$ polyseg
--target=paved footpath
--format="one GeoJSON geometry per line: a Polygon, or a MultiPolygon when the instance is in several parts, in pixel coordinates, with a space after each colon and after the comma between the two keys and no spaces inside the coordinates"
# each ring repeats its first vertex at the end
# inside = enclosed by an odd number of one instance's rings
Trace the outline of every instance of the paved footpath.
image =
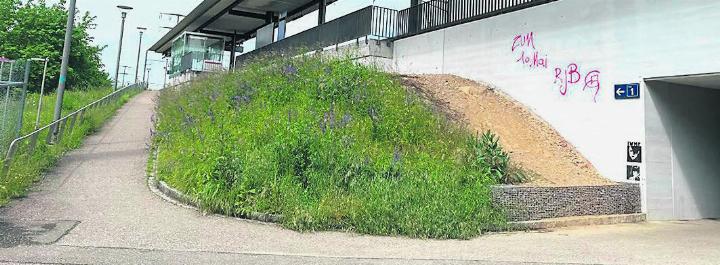
{"type": "Polygon", "coordinates": [[[337,232],[299,233],[283,229],[278,226],[212,215],[206,216],[192,209],[170,203],[148,189],[145,172],[155,92],[145,92],[132,100],[97,134],[88,138],[82,148],[68,154],[29,195],[0,210],[0,263],[15,264],[216,264],[220,263],[245,264],[530,264],[560,263],[625,264],[717,264],[720,260],[720,222],[711,220],[690,222],[664,222],[563,229],[552,231],[493,234],[466,241],[443,241],[364,236],[337,232]]]}

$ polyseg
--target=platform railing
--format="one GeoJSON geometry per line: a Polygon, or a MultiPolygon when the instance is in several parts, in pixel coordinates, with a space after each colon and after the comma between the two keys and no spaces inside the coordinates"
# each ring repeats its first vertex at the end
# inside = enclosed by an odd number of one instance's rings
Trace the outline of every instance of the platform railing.
{"type": "Polygon", "coordinates": [[[295,49],[316,50],[350,41],[366,38],[384,39],[396,36],[397,24],[397,10],[374,6],[368,6],[366,7],[291,36],[238,56],[236,58],[236,63],[239,64],[259,54],[271,52],[289,52],[295,49]]]}
{"type": "Polygon", "coordinates": [[[44,141],[45,145],[61,144],[62,139],[72,133],[75,128],[83,119],[88,112],[96,108],[107,105],[116,101],[125,94],[135,90],[141,90],[145,88],[145,84],[135,84],[117,90],[55,121],[28,134],[17,138],[12,141],[9,146],[6,154],[2,162],[2,168],[0,172],[0,178],[7,177],[12,163],[22,148],[22,153],[31,156],[36,150],[39,141],[44,141]],[[45,139],[40,139],[43,134],[45,139]]]}
{"type": "Polygon", "coordinates": [[[241,64],[245,61],[260,54],[271,52],[289,53],[296,49],[303,49],[307,51],[317,50],[354,40],[373,38],[378,39],[399,39],[439,29],[528,8],[552,2],[559,0],[431,0],[400,11],[376,6],[369,6],[286,38],[240,55],[236,57],[236,64],[241,64]]]}
{"type": "Polygon", "coordinates": [[[397,20],[398,26],[397,33],[395,38],[402,38],[464,23],[489,17],[520,10],[556,1],[558,0],[431,0],[399,11],[397,20]]]}

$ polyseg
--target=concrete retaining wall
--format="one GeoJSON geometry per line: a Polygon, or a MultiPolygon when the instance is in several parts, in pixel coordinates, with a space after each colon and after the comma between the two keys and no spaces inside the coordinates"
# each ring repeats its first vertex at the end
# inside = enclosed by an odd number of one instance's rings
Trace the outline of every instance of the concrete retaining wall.
{"type": "Polygon", "coordinates": [[[598,186],[554,187],[497,186],[493,188],[492,193],[493,200],[496,205],[505,209],[509,221],[527,221],[554,218],[577,216],[630,214],[641,212],[641,198],[639,184],[625,184],[598,186]]]}

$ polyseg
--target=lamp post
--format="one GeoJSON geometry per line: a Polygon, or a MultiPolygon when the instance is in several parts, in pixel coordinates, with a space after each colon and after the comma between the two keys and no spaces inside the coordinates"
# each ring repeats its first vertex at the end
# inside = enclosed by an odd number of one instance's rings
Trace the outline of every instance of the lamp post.
{"type": "Polygon", "coordinates": [[[118,52],[117,56],[116,71],[115,80],[115,84],[114,89],[117,90],[118,86],[118,79],[120,72],[120,62],[122,51],[123,40],[125,21],[127,15],[127,11],[133,9],[132,7],[120,5],[116,7],[121,10],[121,16],[122,18],[120,35],[118,52]]]}
{"type": "Polygon", "coordinates": [[[139,79],[139,64],[141,52],[142,40],[144,31],[148,29],[144,27],[137,27],[137,28],[139,31],[139,41],[138,48],[136,65],[135,70],[136,68],[135,79],[135,83],[138,83],[139,79]]]}
{"type": "MultiPolygon", "coordinates": [[[[76,0],[70,0],[69,4],[68,13],[68,17],[67,21],[62,60],[58,86],[57,91],[57,98],[54,111],[54,121],[60,120],[64,92],[66,85],[67,74],[70,54],[71,50],[72,36],[74,26],[74,22],[76,7],[76,0]]],[[[58,130],[58,126],[53,126],[53,136],[56,136],[58,130]]],[[[53,137],[54,141],[55,137],[53,137]]]]}

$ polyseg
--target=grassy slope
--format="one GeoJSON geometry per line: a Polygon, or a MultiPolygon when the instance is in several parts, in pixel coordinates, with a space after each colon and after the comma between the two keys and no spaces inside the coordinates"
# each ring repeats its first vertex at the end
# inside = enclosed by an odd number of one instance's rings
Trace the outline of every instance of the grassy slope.
{"type": "MultiPolygon", "coordinates": [[[[17,158],[13,162],[7,177],[0,176],[0,206],[7,204],[10,199],[24,195],[28,187],[35,181],[49,168],[53,166],[66,151],[79,147],[85,136],[93,132],[102,125],[104,121],[113,115],[116,109],[126,102],[135,93],[129,93],[122,97],[122,100],[114,104],[110,104],[94,109],[86,114],[84,119],[76,124],[72,134],[66,134],[61,143],[56,145],[45,145],[44,140],[47,134],[43,132],[39,137],[37,150],[31,155],[27,155],[27,149],[24,145],[19,149],[17,158]]],[[[63,115],[68,114],[112,92],[112,89],[90,89],[92,90],[67,91],[64,96],[63,115]]],[[[38,104],[38,94],[30,94],[27,99],[24,114],[23,135],[34,130],[38,104]]],[[[51,94],[43,97],[43,108],[41,113],[40,126],[48,124],[52,121],[56,94],[51,94]]],[[[2,157],[6,157],[3,152],[2,157]]]]}
{"type": "Polygon", "coordinates": [[[490,205],[489,186],[496,183],[488,167],[477,163],[476,140],[469,132],[437,115],[412,93],[408,93],[393,77],[372,68],[337,59],[304,57],[295,59],[270,58],[245,66],[239,73],[215,76],[176,90],[164,91],[160,98],[156,143],[160,149],[158,165],[159,177],[175,187],[195,197],[207,210],[236,215],[258,212],[283,214],[283,226],[299,230],[341,229],[371,234],[442,238],[467,238],[504,224],[503,216],[490,205]]]}

